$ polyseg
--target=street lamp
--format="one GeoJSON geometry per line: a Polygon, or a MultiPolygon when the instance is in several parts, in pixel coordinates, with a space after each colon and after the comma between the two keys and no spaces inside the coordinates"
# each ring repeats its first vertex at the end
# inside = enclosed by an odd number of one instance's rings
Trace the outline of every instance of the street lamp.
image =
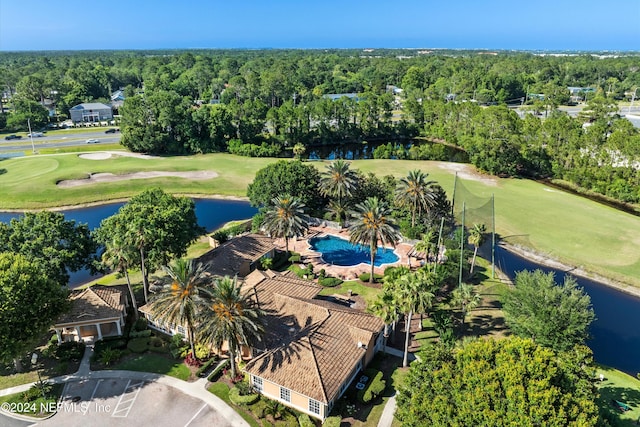
{"type": "Polygon", "coordinates": [[[31,357],[31,365],[36,368],[36,370],[38,377],[38,385],[42,393],[42,397],[46,400],[43,383],[41,378],[40,371],[37,365],[38,355],[35,351],[31,357]]]}

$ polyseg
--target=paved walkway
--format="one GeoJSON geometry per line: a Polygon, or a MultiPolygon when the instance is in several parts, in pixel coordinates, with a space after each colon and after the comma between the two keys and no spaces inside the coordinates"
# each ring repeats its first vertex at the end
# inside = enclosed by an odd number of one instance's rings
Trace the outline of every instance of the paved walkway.
{"type": "MultiPolygon", "coordinates": [[[[394,391],[391,397],[387,401],[384,408],[377,427],[391,427],[393,421],[396,408],[396,392],[394,391]]],[[[401,358],[404,356],[404,352],[395,348],[387,346],[384,351],[385,353],[401,358]]],[[[419,358],[415,354],[410,352],[408,356],[409,363],[410,362],[419,358]]]]}
{"type": "MultiPolygon", "coordinates": [[[[76,373],[69,375],[50,378],[47,382],[57,384],[92,379],[128,379],[155,382],[172,387],[187,395],[201,400],[206,403],[213,409],[220,414],[234,426],[249,427],[248,423],[234,410],[218,397],[208,391],[206,387],[208,382],[207,378],[201,378],[194,382],[188,382],[164,375],[144,372],[117,370],[90,371],[90,361],[94,349],[93,345],[87,345],[80,367],[76,373]]],[[[30,383],[0,390],[0,397],[25,391],[32,387],[35,383],[30,383]]],[[[30,419],[34,421],[42,420],[21,416],[17,418],[14,414],[2,411],[2,414],[19,419],[30,419]]]]}

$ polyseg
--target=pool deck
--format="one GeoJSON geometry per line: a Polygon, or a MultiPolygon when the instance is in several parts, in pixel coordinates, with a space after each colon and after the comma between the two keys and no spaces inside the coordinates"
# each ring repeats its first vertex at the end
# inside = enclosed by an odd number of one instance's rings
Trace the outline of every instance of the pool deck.
{"type": "MultiPolygon", "coordinates": [[[[339,266],[327,263],[322,259],[321,254],[312,250],[307,240],[313,237],[321,237],[326,235],[330,235],[349,240],[349,234],[347,229],[340,230],[328,227],[316,226],[310,228],[306,236],[298,239],[290,239],[289,244],[289,249],[301,254],[301,264],[313,263],[315,273],[323,268],[328,275],[340,278],[344,280],[352,280],[357,279],[360,274],[370,272],[370,265],[365,263],[352,266],[339,266]]],[[[416,268],[420,266],[419,261],[412,258],[410,263],[408,255],[412,248],[412,245],[405,243],[398,243],[395,249],[395,253],[399,257],[399,261],[373,268],[376,274],[382,274],[387,266],[397,266],[404,265],[412,268],[416,268]]],[[[285,250],[285,245],[284,239],[276,239],[275,243],[278,249],[285,250]]]]}

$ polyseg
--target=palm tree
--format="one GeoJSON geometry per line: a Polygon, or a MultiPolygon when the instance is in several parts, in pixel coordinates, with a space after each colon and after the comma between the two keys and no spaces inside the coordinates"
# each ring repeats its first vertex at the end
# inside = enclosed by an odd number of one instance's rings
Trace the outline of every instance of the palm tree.
{"type": "Polygon", "coordinates": [[[123,275],[126,279],[128,289],[134,312],[134,317],[137,321],[139,314],[136,299],[132,287],[128,272],[128,268],[132,265],[132,261],[135,255],[131,252],[135,250],[123,242],[119,241],[116,237],[112,237],[111,241],[106,244],[101,259],[101,263],[106,267],[123,275]]]}
{"type": "Polygon", "coordinates": [[[399,318],[399,313],[396,307],[393,294],[390,292],[382,292],[367,309],[370,313],[379,318],[384,322],[384,330],[383,334],[384,340],[384,349],[386,353],[387,341],[388,341],[390,325],[395,324],[399,318]]]}
{"type": "Polygon", "coordinates": [[[435,203],[436,182],[427,180],[428,175],[419,170],[412,170],[406,177],[401,179],[395,193],[395,199],[397,204],[402,207],[407,207],[411,210],[412,216],[412,220],[411,224],[414,228],[416,216],[429,209],[435,203]]]}
{"type": "MultiPolygon", "coordinates": [[[[319,186],[320,191],[325,197],[329,197],[336,200],[336,205],[346,209],[339,214],[346,214],[347,198],[351,197],[353,192],[356,188],[357,184],[357,177],[355,172],[350,169],[350,164],[339,158],[327,166],[326,171],[322,174],[319,186]]],[[[344,216],[338,216],[338,220],[342,224],[344,216]]]]}
{"type": "Polygon", "coordinates": [[[198,319],[199,312],[203,302],[201,292],[208,281],[209,277],[201,263],[196,264],[194,260],[181,258],[176,260],[172,266],[163,266],[163,270],[167,273],[167,278],[170,282],[153,298],[150,304],[150,310],[153,316],[165,322],[180,325],[184,325],[187,329],[188,337],[191,347],[192,355],[195,359],[195,326],[198,319]]]}
{"type": "Polygon", "coordinates": [[[412,318],[414,313],[425,313],[432,307],[435,296],[431,290],[434,286],[434,274],[424,270],[416,272],[411,272],[400,277],[392,283],[392,287],[397,303],[400,309],[405,315],[405,342],[403,362],[403,367],[408,366],[408,350],[412,318]]]}
{"type": "Polygon", "coordinates": [[[463,283],[458,288],[453,291],[452,296],[452,305],[461,307],[462,315],[462,324],[464,328],[466,317],[466,315],[480,304],[481,298],[472,285],[463,283]]]}
{"type": "Polygon", "coordinates": [[[384,245],[391,244],[394,248],[396,243],[400,240],[400,235],[397,227],[391,217],[391,212],[384,202],[379,201],[378,197],[370,197],[360,204],[356,205],[354,215],[355,217],[354,222],[349,229],[351,242],[369,246],[371,269],[369,283],[373,283],[374,273],[374,263],[378,240],[384,245]]]}
{"type": "Polygon", "coordinates": [[[470,244],[474,245],[474,254],[472,260],[470,271],[470,275],[472,275],[475,264],[478,248],[484,244],[485,238],[486,228],[484,224],[474,224],[472,229],[470,230],[468,239],[470,244]]]}
{"type": "Polygon", "coordinates": [[[263,224],[268,233],[272,236],[285,238],[286,250],[288,254],[288,243],[290,237],[295,237],[302,236],[308,228],[308,222],[304,213],[305,206],[298,198],[288,195],[279,197],[275,197],[265,214],[263,224]]]}
{"type": "Polygon", "coordinates": [[[240,353],[242,345],[251,345],[261,340],[264,332],[264,325],[263,320],[265,314],[249,296],[241,292],[241,284],[234,278],[225,277],[215,281],[214,286],[207,290],[207,302],[206,307],[202,314],[200,328],[200,337],[204,342],[212,345],[220,351],[227,344],[231,365],[231,374],[235,379],[236,373],[236,357],[240,353]]]}

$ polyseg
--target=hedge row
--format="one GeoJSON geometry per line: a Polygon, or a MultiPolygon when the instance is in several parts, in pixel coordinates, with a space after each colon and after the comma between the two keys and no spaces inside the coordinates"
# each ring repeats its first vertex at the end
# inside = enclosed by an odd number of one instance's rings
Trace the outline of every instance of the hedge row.
{"type": "Polygon", "coordinates": [[[205,376],[205,372],[217,361],[217,357],[213,356],[206,362],[196,371],[196,375],[201,378],[205,376]]]}
{"type": "Polygon", "coordinates": [[[257,402],[260,396],[256,393],[252,393],[247,395],[240,395],[240,391],[237,387],[233,387],[229,392],[229,397],[230,401],[236,405],[240,406],[251,405],[257,402]]]}
{"type": "Polygon", "coordinates": [[[230,364],[230,360],[229,359],[225,359],[218,365],[208,377],[208,381],[213,382],[217,380],[224,369],[230,364]]]}
{"type": "MultiPolygon", "coordinates": [[[[370,273],[364,273],[359,276],[359,280],[363,282],[368,282],[370,278],[370,273]]],[[[380,283],[383,278],[383,275],[378,274],[374,274],[374,282],[376,283],[380,283]]]]}
{"type": "Polygon", "coordinates": [[[314,427],[317,425],[310,419],[309,415],[305,414],[300,414],[298,417],[298,422],[300,427],[314,427]]]}
{"type": "Polygon", "coordinates": [[[147,329],[146,330],[138,331],[131,331],[129,334],[129,338],[149,337],[151,336],[152,332],[151,330],[147,329]]]}

